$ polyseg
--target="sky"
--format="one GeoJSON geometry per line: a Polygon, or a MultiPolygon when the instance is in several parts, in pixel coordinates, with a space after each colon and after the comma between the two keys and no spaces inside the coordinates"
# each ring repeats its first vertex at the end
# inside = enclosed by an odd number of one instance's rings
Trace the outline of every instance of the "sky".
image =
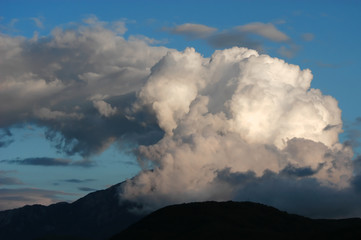
{"type": "Polygon", "coordinates": [[[123,1],[32,1],[2,0],[0,4],[0,211],[29,204],[49,204],[61,201],[73,201],[92,191],[103,189],[117,183],[128,180],[119,191],[120,198],[143,203],[145,211],[175,203],[210,200],[249,200],[265,203],[291,212],[313,217],[338,217],[361,216],[359,204],[361,186],[360,169],[361,109],[357,106],[361,101],[361,64],[360,1],[123,1]]]}

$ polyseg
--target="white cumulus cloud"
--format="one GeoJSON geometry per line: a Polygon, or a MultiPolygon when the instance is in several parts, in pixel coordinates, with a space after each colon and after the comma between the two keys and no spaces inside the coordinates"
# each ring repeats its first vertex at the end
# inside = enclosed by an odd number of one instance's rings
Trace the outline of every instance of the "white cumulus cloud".
{"type": "Polygon", "coordinates": [[[160,141],[153,145],[141,146],[137,150],[139,162],[146,169],[120,189],[122,198],[143,202],[145,208],[156,208],[167,204],[191,201],[245,199],[242,193],[248,182],[264,181],[264,174],[271,172],[276,179],[285,177],[297,182],[306,179],[314,179],[320,189],[324,187],[333,191],[349,187],[352,176],[352,150],[339,143],[338,135],[342,130],[341,112],[334,97],[323,95],[320,90],[311,88],[312,75],[309,69],[302,70],[297,66],[266,55],[259,55],[256,51],[243,48],[233,48],[215,52],[210,59],[204,58],[192,49],[187,49],[183,52],[173,52],[168,54],[153,67],[147,82],[139,93],[135,111],[140,111],[144,108],[149,109],[154,113],[159,125],[166,133],[160,141]],[[246,182],[236,181],[242,175],[246,182]],[[147,170],[150,165],[151,171],[147,170]]]}

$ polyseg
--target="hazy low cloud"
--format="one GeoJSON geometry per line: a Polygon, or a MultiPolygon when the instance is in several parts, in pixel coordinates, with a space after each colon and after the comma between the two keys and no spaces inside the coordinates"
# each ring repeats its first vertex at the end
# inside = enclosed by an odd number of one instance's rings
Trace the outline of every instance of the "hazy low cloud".
{"type": "Polygon", "coordinates": [[[12,172],[6,171],[1,171],[0,169],[0,186],[5,185],[18,185],[22,184],[22,180],[21,182],[19,179],[7,176],[6,175],[12,172]]]}
{"type": "Polygon", "coordinates": [[[73,194],[63,193],[65,192],[46,190],[40,189],[28,188],[10,189],[2,188],[0,191],[0,210],[12,209],[13,208],[21,207],[25,205],[31,205],[36,204],[49,205],[57,202],[62,201],[62,196],[68,196],[73,194]]]}

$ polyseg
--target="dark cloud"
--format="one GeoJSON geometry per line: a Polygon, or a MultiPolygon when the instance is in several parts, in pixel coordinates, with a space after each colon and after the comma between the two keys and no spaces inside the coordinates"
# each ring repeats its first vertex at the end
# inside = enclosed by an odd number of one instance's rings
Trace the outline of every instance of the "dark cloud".
{"type": "Polygon", "coordinates": [[[297,167],[290,164],[289,164],[282,170],[280,172],[281,175],[284,175],[292,177],[309,177],[315,174],[321,169],[323,165],[321,164],[318,165],[320,166],[316,169],[312,169],[311,167],[297,167]]]}
{"type": "Polygon", "coordinates": [[[94,163],[88,160],[73,161],[69,159],[58,158],[40,157],[36,157],[34,158],[17,159],[13,160],[1,160],[1,162],[11,164],[25,165],[44,166],[74,166],[89,167],[93,166],[94,163]]]}
{"type": "MultiPolygon", "coordinates": [[[[0,82],[2,86],[0,90],[0,128],[7,128],[17,124],[18,126],[25,122],[47,127],[46,138],[54,142],[57,149],[70,155],[77,154],[87,157],[92,154],[101,152],[108,147],[112,142],[125,140],[138,144],[153,142],[155,136],[161,137],[161,132],[155,123],[148,125],[144,124],[141,119],[128,116],[129,111],[136,96],[136,92],[144,83],[151,67],[157,62],[169,51],[174,51],[163,47],[150,47],[146,40],[133,37],[127,40],[120,36],[126,31],[125,24],[120,22],[107,23],[99,21],[94,17],[68,29],[55,28],[49,36],[45,36],[40,39],[29,39],[4,35],[0,35],[0,53],[3,59],[0,64],[0,82]]],[[[11,143],[0,138],[0,146],[5,146],[11,143]]]]}
{"type": "Polygon", "coordinates": [[[327,131],[337,127],[341,127],[338,125],[330,125],[330,124],[326,126],[323,130],[323,131],[327,131]]]}
{"type": "Polygon", "coordinates": [[[12,135],[11,131],[7,128],[2,128],[4,129],[0,129],[0,148],[5,147],[6,147],[12,143],[15,140],[11,139],[12,135]]]}
{"type": "Polygon", "coordinates": [[[78,187],[79,190],[87,192],[92,192],[98,190],[96,189],[85,187],[78,187]]]}
{"type": "Polygon", "coordinates": [[[359,203],[361,196],[357,194],[353,188],[338,189],[324,185],[314,178],[301,178],[299,179],[286,177],[270,171],[265,172],[260,178],[250,173],[232,173],[226,170],[221,172],[214,184],[225,183],[227,187],[228,184],[238,189],[232,199],[242,201],[254,201],[273,206],[286,211],[315,218],[340,218],[360,216],[361,212],[361,208],[359,203]],[[238,182],[240,178],[242,181],[238,182]]]}
{"type": "Polygon", "coordinates": [[[56,149],[69,155],[79,154],[85,157],[101,152],[107,148],[112,143],[126,139],[127,142],[138,144],[147,144],[157,142],[163,135],[163,133],[156,124],[155,120],[147,118],[145,111],[142,116],[137,116],[136,120],[128,118],[124,113],[126,109],[135,99],[135,93],[116,97],[108,100],[110,104],[117,107],[121,113],[106,117],[99,114],[97,110],[90,103],[82,107],[83,111],[83,118],[78,120],[69,119],[49,120],[51,121],[42,120],[38,120],[37,124],[48,127],[45,133],[46,138],[51,141],[56,149]],[[148,121],[146,125],[141,123],[148,121]]]}
{"type": "Polygon", "coordinates": [[[82,183],[96,181],[95,179],[65,179],[67,180],[63,180],[61,181],[72,183],[82,183]]]}

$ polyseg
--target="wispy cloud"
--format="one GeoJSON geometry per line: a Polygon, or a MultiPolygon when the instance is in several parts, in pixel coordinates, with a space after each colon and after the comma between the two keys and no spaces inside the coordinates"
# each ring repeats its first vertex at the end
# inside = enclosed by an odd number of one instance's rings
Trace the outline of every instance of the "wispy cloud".
{"type": "Polygon", "coordinates": [[[78,187],[78,189],[82,191],[89,192],[96,191],[97,189],[90,188],[86,187],[78,187]]]}
{"type": "Polygon", "coordinates": [[[322,61],[318,61],[314,63],[316,64],[315,65],[322,68],[330,68],[332,69],[342,67],[342,65],[340,64],[329,63],[322,61]]]}
{"type": "Polygon", "coordinates": [[[164,28],[162,29],[172,34],[182,35],[191,40],[194,39],[201,39],[207,42],[211,46],[215,48],[227,48],[235,46],[245,47],[258,50],[262,52],[265,50],[264,45],[267,41],[283,44],[278,52],[280,54],[285,57],[290,58],[294,56],[299,49],[297,45],[293,43],[291,38],[284,32],[278,29],[274,23],[251,22],[247,24],[236,26],[230,29],[219,30],[215,28],[205,25],[188,23],[169,28],[164,28]]]}
{"type": "Polygon", "coordinates": [[[261,51],[263,50],[261,41],[250,38],[246,33],[243,33],[239,31],[235,31],[234,29],[232,30],[227,30],[213,35],[206,39],[207,43],[213,47],[216,48],[227,48],[233,46],[237,46],[246,47],[251,49],[255,49],[261,51]]]}
{"type": "Polygon", "coordinates": [[[163,30],[169,32],[173,34],[182,35],[187,37],[191,39],[196,38],[204,38],[209,36],[213,33],[217,31],[217,29],[215,28],[200,24],[190,23],[185,23],[185,24],[174,26],[176,27],[167,28],[163,28],[163,30]]]}
{"type": "Polygon", "coordinates": [[[35,25],[39,28],[44,28],[43,21],[44,21],[43,17],[31,17],[33,18],[29,18],[33,21],[34,21],[35,25]]]}
{"type": "Polygon", "coordinates": [[[62,180],[62,181],[70,183],[84,183],[88,182],[97,181],[94,179],[65,179],[67,180],[62,180]]]}
{"type": "Polygon", "coordinates": [[[0,186],[5,185],[19,185],[23,184],[22,181],[16,178],[5,176],[8,174],[13,172],[9,171],[1,171],[0,169],[0,186]]]}
{"type": "Polygon", "coordinates": [[[73,166],[90,167],[94,165],[94,163],[88,160],[72,161],[74,160],[68,159],[59,158],[41,157],[36,157],[32,158],[19,159],[7,160],[1,160],[0,162],[10,164],[26,165],[43,166],[47,167],[62,166],[73,166]]]}
{"type": "Polygon", "coordinates": [[[315,37],[314,34],[310,33],[305,33],[301,35],[302,40],[308,42],[312,41],[314,38],[315,37]]]}
{"type": "Polygon", "coordinates": [[[265,38],[271,41],[278,42],[286,42],[290,40],[290,37],[285,34],[285,33],[276,28],[274,24],[270,23],[254,22],[252,23],[251,23],[240,26],[235,27],[235,29],[243,33],[250,34],[254,34],[265,38]]]}
{"type": "Polygon", "coordinates": [[[299,50],[300,50],[300,46],[293,44],[288,45],[290,46],[281,46],[278,50],[277,52],[282,56],[285,57],[290,58],[294,57],[299,50]]]}

